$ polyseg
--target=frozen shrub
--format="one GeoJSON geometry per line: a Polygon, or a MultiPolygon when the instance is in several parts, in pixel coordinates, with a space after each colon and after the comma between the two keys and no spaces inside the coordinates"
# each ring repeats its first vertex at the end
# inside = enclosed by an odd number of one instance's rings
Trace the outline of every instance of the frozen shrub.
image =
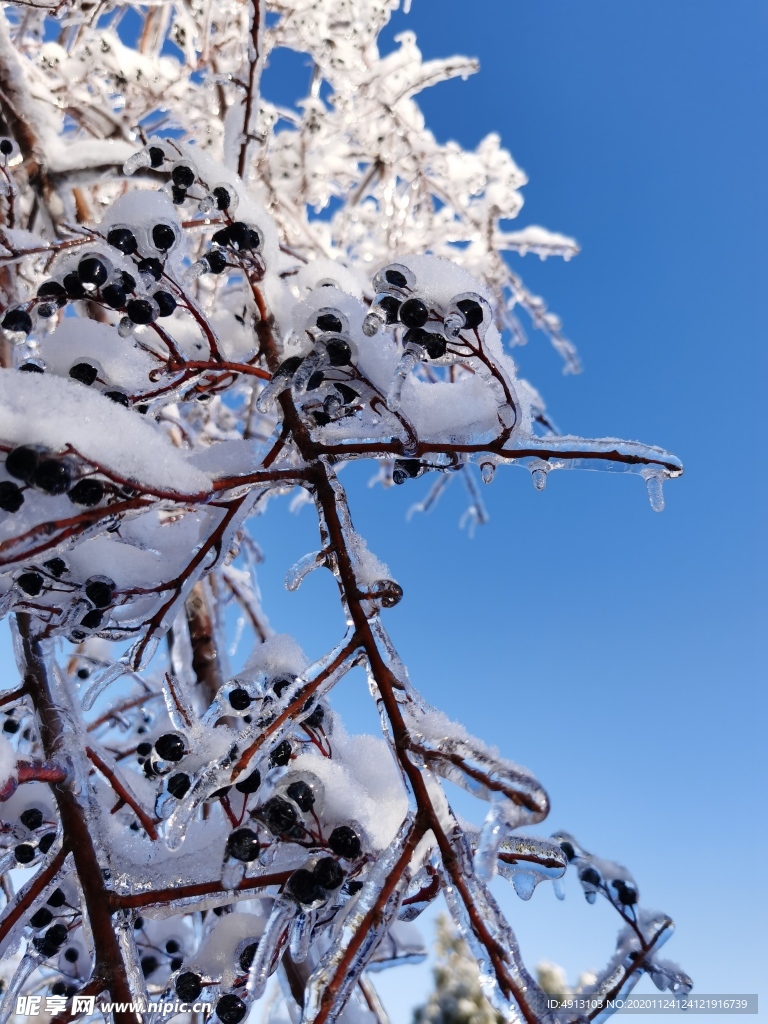
{"type": "MultiPolygon", "coordinates": [[[[7,981],[0,1017],[7,1020],[20,996],[94,996],[97,1002],[205,1000],[221,1022],[241,1022],[277,973],[294,1020],[384,1019],[367,970],[424,956],[412,922],[441,894],[482,972],[484,989],[504,1019],[544,1020],[542,996],[487,885],[498,872],[527,900],[537,885],[576,871],[588,900],[608,899],[625,924],[615,957],[590,988],[597,1010],[648,972],[659,987],[683,991],[691,982],[656,952],[673,927],[668,917],[640,909],[637,884],[623,868],[592,856],[567,834],[538,839],[518,831],[547,817],[549,799],[537,780],[427,705],[413,686],[386,629],[386,611],[404,598],[402,588],[355,530],[338,470],[350,460],[373,459],[384,487],[430,477],[432,504],[452,478],[466,480],[476,523],[485,517],[477,482],[491,483],[498,467],[521,466],[541,491],[551,470],[598,467],[638,474],[660,510],[663,482],[683,472],[675,456],[641,443],[560,435],[533,387],[520,378],[508,348],[522,339],[521,313],[548,335],[572,372],[579,363],[558,322],[505,261],[505,252],[572,256],[574,241],[534,226],[511,232],[500,225],[518,214],[524,177],[493,135],[471,152],[435,143],[412,97],[430,83],[476,70],[463,58],[423,62],[412,34],[382,58],[376,42],[393,0],[188,4],[97,6],[66,2],[7,5],[0,19],[0,265],[0,612],[11,617],[20,680],[2,695],[0,862],[18,872],[4,889],[0,944],[7,981]],[[292,492],[315,506],[319,547],[287,572],[289,590],[318,568],[334,575],[349,628],[312,662],[291,636],[274,635],[261,606],[249,519],[269,500],[292,492]],[[348,736],[327,699],[332,687],[354,666],[364,665],[384,722],[382,738],[348,736]],[[259,92],[263,62],[277,45],[309,55],[314,69],[308,97],[292,111],[272,104],[259,92]],[[490,804],[481,829],[459,824],[440,786],[447,778],[490,804]],[[228,626],[237,621],[235,640],[254,647],[239,674],[227,668],[228,626]]],[[[120,1024],[135,1017],[119,1007],[111,1013],[120,1024]]]]}

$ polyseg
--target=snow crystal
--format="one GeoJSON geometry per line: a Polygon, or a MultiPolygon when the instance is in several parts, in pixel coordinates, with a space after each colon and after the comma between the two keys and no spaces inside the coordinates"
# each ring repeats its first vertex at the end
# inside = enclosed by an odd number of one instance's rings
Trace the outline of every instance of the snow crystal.
{"type": "Polygon", "coordinates": [[[0,788],[1,790],[14,774],[17,758],[16,751],[5,736],[0,735],[0,788]]]}

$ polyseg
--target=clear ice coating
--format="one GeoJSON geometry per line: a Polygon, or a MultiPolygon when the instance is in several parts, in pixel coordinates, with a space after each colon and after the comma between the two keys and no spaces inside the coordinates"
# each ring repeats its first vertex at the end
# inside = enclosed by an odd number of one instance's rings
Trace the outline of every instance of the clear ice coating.
{"type": "Polygon", "coordinates": [[[589,853],[567,832],[543,840],[526,832],[547,817],[550,799],[538,779],[423,701],[386,627],[389,609],[401,603],[418,623],[419,608],[356,528],[340,474],[351,460],[373,459],[376,485],[412,487],[411,511],[433,512],[453,481],[461,481],[470,533],[490,516],[479,491],[509,466],[521,466],[541,492],[551,472],[568,469],[633,473],[643,477],[653,510],[663,509],[663,484],[683,472],[675,455],[639,442],[564,435],[510,353],[525,340],[524,318],[552,344],[571,373],[580,365],[561,323],[504,258],[507,252],[569,258],[579,250],[573,239],[530,224],[512,232],[526,178],[494,134],[470,151],[439,143],[425,127],[415,97],[426,86],[478,70],[463,56],[425,61],[409,31],[383,56],[376,41],[397,3],[326,0],[290,6],[258,4],[137,6],[129,38],[77,0],[62,7],[0,18],[0,91],[13,107],[12,138],[0,139],[2,330],[9,342],[0,371],[0,615],[10,615],[18,679],[8,678],[0,703],[0,900],[1,1020],[16,1012],[16,998],[90,992],[111,1002],[156,1001],[150,1024],[171,1019],[166,1003],[210,1001],[214,1019],[241,1024],[252,1008],[272,1024],[387,1024],[371,975],[425,956],[414,921],[442,895],[478,963],[483,990],[505,1021],[549,1022],[538,987],[487,884],[498,874],[526,901],[546,882],[562,897],[565,871],[574,872],[588,902],[607,901],[623,925],[615,955],[593,983],[597,1020],[646,973],[661,991],[687,993],[691,978],[656,954],[674,927],[667,916],[642,910],[638,885],[625,867],[589,853]],[[283,573],[290,594],[316,569],[331,573],[345,624],[309,658],[293,635],[274,632],[260,595],[259,512],[286,497],[285,510],[311,506],[319,524],[315,548],[283,573]],[[298,52],[313,68],[308,96],[278,109],[259,85],[276,45],[298,52]],[[363,667],[382,736],[349,735],[331,702],[331,690],[356,667],[363,667]],[[453,815],[445,780],[483,801],[469,823],[453,815]],[[40,181],[24,172],[44,152],[40,181]]]}

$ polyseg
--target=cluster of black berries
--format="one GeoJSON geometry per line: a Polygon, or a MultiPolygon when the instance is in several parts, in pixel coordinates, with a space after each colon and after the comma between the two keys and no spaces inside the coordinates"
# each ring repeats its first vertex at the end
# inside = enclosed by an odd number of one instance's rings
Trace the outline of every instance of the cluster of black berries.
{"type": "Polygon", "coordinates": [[[458,336],[462,330],[478,330],[486,322],[486,311],[477,297],[459,295],[451,304],[448,311],[429,307],[423,299],[414,294],[416,287],[413,275],[408,268],[400,265],[393,265],[384,269],[374,280],[378,293],[363,323],[363,333],[370,338],[382,328],[400,326],[406,329],[403,339],[404,344],[418,346],[423,356],[436,361],[446,356],[448,344],[458,336]]]}
{"type": "Polygon", "coordinates": [[[148,936],[144,935],[144,929],[145,923],[143,917],[137,916],[133,921],[134,933],[141,933],[137,940],[137,946],[140,956],[140,964],[144,978],[148,979],[163,967],[172,972],[178,971],[183,965],[184,959],[182,946],[178,939],[171,937],[164,942],[162,950],[156,942],[152,942],[148,936]]]}
{"type": "MultiPolygon", "coordinates": [[[[130,325],[144,325],[174,312],[177,304],[173,295],[165,289],[157,289],[149,294],[142,294],[133,274],[114,266],[105,254],[92,250],[82,256],[76,266],[64,272],[59,279],[51,279],[43,282],[38,289],[36,298],[23,306],[12,308],[5,313],[1,324],[6,330],[28,335],[34,327],[33,313],[44,320],[52,317],[69,302],[87,298],[99,302],[108,308],[125,312],[125,318],[130,325]]],[[[129,227],[117,226],[107,232],[107,242],[125,255],[133,256],[139,281],[149,290],[163,275],[163,263],[156,257],[139,258],[137,237],[129,227]]],[[[152,245],[164,255],[178,243],[178,231],[172,224],[158,223],[151,228],[152,245]]]]}
{"type": "Polygon", "coordinates": [[[53,496],[65,494],[74,504],[84,507],[94,507],[102,501],[106,492],[105,484],[93,477],[86,477],[76,480],[77,466],[73,460],[64,456],[55,455],[42,446],[22,445],[12,449],[6,457],[5,468],[8,475],[22,482],[23,486],[11,481],[0,482],[0,509],[10,513],[16,513],[24,503],[24,488],[29,487],[53,496]]]}
{"type": "MultiPolygon", "coordinates": [[[[215,1012],[217,1018],[224,1024],[241,1024],[248,1012],[247,1004],[235,993],[225,993],[220,996],[216,1003],[215,1012]]],[[[188,1004],[197,1001],[204,987],[203,977],[192,971],[185,971],[176,978],[174,987],[179,1000],[188,1004]]],[[[240,958],[241,967],[247,960],[246,952],[250,951],[250,963],[255,955],[256,944],[248,945],[240,958]]],[[[251,963],[243,970],[246,976],[251,963]]]]}
{"type": "MultiPolygon", "coordinates": [[[[185,738],[178,733],[169,732],[162,735],[152,744],[146,741],[140,743],[137,748],[137,754],[143,766],[144,773],[149,777],[164,775],[170,773],[176,764],[181,761],[188,752],[187,744],[185,738]]],[[[173,777],[176,781],[174,785],[175,793],[171,788],[170,779],[168,787],[174,796],[181,797],[187,792],[191,783],[188,776],[184,773],[179,773],[173,777]]]]}
{"type": "MultiPolygon", "coordinates": [[[[214,247],[201,257],[191,269],[193,276],[207,273],[222,274],[228,266],[239,263],[243,256],[248,256],[251,261],[258,258],[262,245],[262,236],[257,228],[237,220],[216,231],[212,237],[214,247]]],[[[263,274],[263,264],[259,261],[259,269],[263,274]]]]}
{"type": "Polygon", "coordinates": [[[71,632],[71,638],[78,642],[86,638],[87,634],[102,626],[107,611],[114,601],[116,589],[115,581],[105,576],[97,575],[89,577],[83,584],[65,578],[69,575],[69,568],[63,559],[57,556],[43,562],[41,566],[24,569],[15,579],[15,586],[29,597],[36,598],[45,590],[56,590],[65,593],[78,595],[75,610],[78,622],[71,632]]]}
{"type": "MultiPolygon", "coordinates": [[[[35,861],[38,855],[46,855],[56,840],[56,832],[55,825],[51,831],[51,822],[46,820],[43,811],[37,807],[28,807],[19,816],[18,823],[14,831],[22,841],[14,847],[15,860],[18,865],[27,865],[35,861]]],[[[47,914],[50,921],[50,913],[44,910],[43,915],[47,914]]]]}
{"type": "Polygon", "coordinates": [[[61,911],[62,915],[69,915],[72,909],[67,906],[66,896],[62,888],[56,888],[47,899],[46,904],[38,908],[30,917],[27,923],[29,927],[38,933],[32,940],[32,945],[37,952],[47,959],[56,955],[68,939],[69,931],[65,923],[54,919],[58,916],[54,911],[61,911]]]}
{"type": "Polygon", "coordinates": [[[201,210],[207,213],[214,209],[224,212],[235,209],[238,199],[236,192],[229,185],[219,184],[210,189],[202,182],[193,163],[185,158],[175,160],[166,149],[162,139],[155,139],[140,153],[129,161],[125,168],[129,172],[140,167],[147,166],[156,171],[164,171],[171,163],[169,180],[171,199],[175,205],[182,205],[190,199],[197,199],[201,210]],[[194,189],[198,196],[190,196],[189,191],[194,189]],[[204,196],[200,199],[200,187],[204,196]]]}

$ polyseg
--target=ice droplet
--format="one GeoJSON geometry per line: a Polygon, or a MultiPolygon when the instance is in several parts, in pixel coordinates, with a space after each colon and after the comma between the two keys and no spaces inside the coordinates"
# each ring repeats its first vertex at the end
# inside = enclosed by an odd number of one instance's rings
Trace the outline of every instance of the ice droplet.
{"type": "Polygon", "coordinates": [[[516,872],[513,876],[512,883],[516,893],[522,900],[527,901],[531,898],[535,889],[537,878],[533,873],[525,872],[516,872]]]}
{"type": "Polygon", "coordinates": [[[480,467],[481,479],[484,484],[491,484],[494,478],[496,469],[495,464],[490,462],[483,462],[480,467]]]}
{"type": "Polygon", "coordinates": [[[663,474],[657,471],[648,471],[643,473],[652,510],[656,512],[660,512],[664,510],[665,505],[663,493],[663,474]]]}
{"type": "Polygon", "coordinates": [[[536,490],[540,492],[546,488],[547,476],[551,468],[549,464],[543,460],[537,459],[529,464],[529,468],[533,484],[536,490]]]}

